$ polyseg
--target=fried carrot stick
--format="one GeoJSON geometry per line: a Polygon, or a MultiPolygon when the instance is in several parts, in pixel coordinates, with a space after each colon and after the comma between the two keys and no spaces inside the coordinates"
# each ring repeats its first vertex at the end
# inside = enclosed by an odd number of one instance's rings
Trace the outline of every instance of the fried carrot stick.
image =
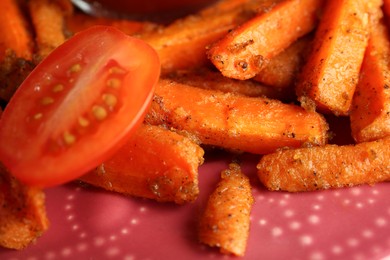
{"type": "Polygon", "coordinates": [[[203,156],[204,152],[202,148],[185,137],[163,128],[156,126],[142,125],[137,131],[134,137],[121,148],[113,157],[102,164],[94,171],[85,175],[80,178],[81,181],[98,187],[128,195],[152,199],[165,202],[171,201],[180,204],[193,201],[197,198],[199,192],[198,181],[198,168],[203,162],[203,156]]]}
{"type": "Polygon", "coordinates": [[[262,69],[260,73],[256,75],[253,79],[266,85],[277,88],[287,91],[291,92],[295,92],[294,88],[294,84],[296,80],[299,71],[300,71],[306,57],[310,48],[310,44],[312,40],[312,37],[307,36],[299,39],[283,51],[271,59],[269,61],[267,65],[262,69]]]}
{"type": "Polygon", "coordinates": [[[289,1],[266,1],[268,4],[267,8],[260,10],[258,14],[253,18],[236,28],[223,38],[212,45],[208,52],[208,57],[212,62],[225,76],[242,80],[252,78],[262,70],[270,60],[289,46],[300,37],[313,30],[317,22],[317,13],[322,5],[323,0],[291,0],[289,1]]]}
{"type": "Polygon", "coordinates": [[[235,163],[231,163],[228,168],[221,173],[221,179],[216,188],[209,198],[204,212],[200,219],[199,226],[198,237],[201,242],[210,246],[215,246],[219,247],[222,253],[231,254],[238,256],[244,256],[249,233],[250,223],[250,214],[254,200],[251,190],[251,186],[248,177],[243,174],[239,165],[235,163]]]}
{"type": "MultiPolygon", "coordinates": [[[[224,6],[219,9],[218,6],[212,6],[208,9],[175,21],[167,27],[160,30],[156,33],[148,33],[140,37],[150,44],[157,52],[160,58],[162,69],[162,75],[180,69],[186,69],[196,67],[201,67],[209,63],[206,54],[206,47],[213,42],[224,36],[227,32],[235,27],[239,24],[253,16],[253,14],[247,9],[246,5],[236,5],[232,4],[232,10],[228,6],[224,6]]],[[[242,0],[228,0],[231,2],[242,2],[242,0]]]]}
{"type": "Polygon", "coordinates": [[[337,115],[348,115],[356,85],[358,81],[360,70],[368,40],[369,32],[369,15],[381,5],[382,0],[328,0],[326,4],[323,16],[316,32],[313,46],[313,50],[303,68],[302,76],[300,78],[296,87],[297,94],[302,106],[308,109],[318,109],[323,112],[328,113],[333,113],[337,115]]]}
{"type": "Polygon", "coordinates": [[[32,37],[30,33],[26,19],[23,15],[16,0],[2,0],[0,3],[0,10],[2,10],[2,14],[0,16],[0,61],[2,61],[6,54],[7,50],[12,50],[16,55],[16,57],[30,60],[32,58],[33,48],[33,42],[32,37]]]}
{"type": "Polygon", "coordinates": [[[148,123],[155,125],[164,125],[175,128],[179,131],[184,131],[198,138],[202,144],[215,146],[231,150],[236,150],[259,154],[268,153],[282,147],[299,147],[308,143],[322,145],[326,143],[328,125],[320,114],[307,111],[297,105],[285,104],[279,101],[261,97],[255,98],[212,90],[202,89],[178,83],[174,81],[161,79],[157,85],[151,108],[145,119],[148,123]]]}
{"type": "Polygon", "coordinates": [[[28,1],[29,11],[34,29],[35,29],[36,39],[38,50],[38,54],[42,57],[46,57],[53,49],[57,47],[65,41],[66,37],[64,33],[65,17],[68,13],[63,10],[64,5],[60,1],[40,0],[35,0],[33,1],[28,1]]]}
{"type": "MultiPolygon", "coordinates": [[[[353,99],[350,118],[352,134],[356,142],[372,141],[390,135],[390,70],[389,58],[390,56],[390,39],[388,29],[383,19],[371,21],[371,32],[362,67],[360,79],[353,99]]],[[[382,11],[378,7],[379,16],[382,16],[382,11]]]]}
{"type": "Polygon", "coordinates": [[[48,229],[49,223],[46,213],[45,204],[45,196],[43,191],[37,188],[25,186],[17,180],[0,164],[0,246],[7,248],[20,250],[23,249],[35,241],[48,229]]]}
{"type": "Polygon", "coordinates": [[[348,145],[344,146],[330,145],[319,147],[304,148],[287,150],[282,150],[275,153],[263,156],[257,166],[259,180],[270,190],[280,190],[292,192],[311,191],[333,188],[350,187],[365,184],[372,184],[385,181],[390,181],[390,165],[389,161],[390,155],[390,138],[386,138],[375,141],[362,143],[355,145],[348,145]]]}
{"type": "Polygon", "coordinates": [[[103,25],[116,27],[116,28],[129,35],[135,35],[147,33],[150,33],[158,29],[160,27],[158,25],[150,22],[124,19],[119,19],[104,17],[96,17],[81,13],[73,13],[75,14],[65,17],[65,21],[67,30],[73,34],[86,29],[92,26],[97,25],[103,25]]]}
{"type": "Polygon", "coordinates": [[[189,70],[182,70],[171,73],[164,78],[173,80],[180,83],[205,89],[218,90],[227,93],[233,93],[253,97],[265,97],[283,100],[291,100],[292,98],[289,92],[282,89],[269,86],[250,80],[241,81],[225,77],[220,72],[204,68],[199,69],[189,70]]]}

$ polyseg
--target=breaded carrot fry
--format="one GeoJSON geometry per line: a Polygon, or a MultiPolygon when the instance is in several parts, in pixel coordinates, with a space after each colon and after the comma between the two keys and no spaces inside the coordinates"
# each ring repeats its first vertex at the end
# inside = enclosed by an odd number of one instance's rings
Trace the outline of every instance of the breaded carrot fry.
{"type": "Polygon", "coordinates": [[[61,9],[63,5],[58,3],[57,1],[43,0],[35,0],[33,1],[28,1],[29,8],[29,12],[31,17],[33,26],[35,30],[36,36],[36,40],[38,49],[38,53],[41,57],[45,57],[55,48],[61,44],[67,39],[64,33],[65,17],[68,14],[61,9]]]}
{"type": "Polygon", "coordinates": [[[289,92],[294,93],[294,84],[296,80],[299,71],[300,71],[306,57],[310,48],[310,44],[312,40],[312,37],[307,36],[299,39],[283,51],[271,59],[270,59],[268,63],[261,71],[261,72],[254,77],[254,80],[273,87],[278,88],[284,89],[289,92]]]}
{"type": "Polygon", "coordinates": [[[15,53],[17,57],[27,59],[31,59],[33,51],[33,42],[32,37],[29,31],[27,22],[20,9],[17,0],[2,0],[0,3],[0,10],[2,10],[0,17],[0,62],[4,59],[7,50],[10,49],[15,53]]]}
{"type": "Polygon", "coordinates": [[[203,156],[204,152],[202,148],[185,137],[163,128],[156,126],[142,125],[138,130],[134,137],[128,142],[110,159],[101,165],[94,171],[80,178],[81,181],[98,187],[128,195],[152,199],[159,201],[173,201],[179,204],[194,201],[197,197],[199,192],[198,181],[198,168],[203,162],[203,156]]]}
{"type": "Polygon", "coordinates": [[[26,186],[18,181],[0,164],[0,246],[7,248],[20,250],[23,249],[32,243],[44,233],[48,229],[49,223],[46,213],[45,206],[45,197],[44,193],[41,189],[26,186]]]}
{"type": "MultiPolygon", "coordinates": [[[[371,32],[369,41],[362,66],[360,79],[353,99],[350,117],[352,134],[356,142],[372,141],[390,135],[390,70],[389,58],[390,56],[390,39],[388,29],[383,19],[371,22],[371,32]]],[[[381,9],[378,8],[378,12],[382,13],[381,9]]]]}
{"type": "Polygon", "coordinates": [[[265,97],[283,100],[291,100],[292,98],[287,91],[280,89],[264,85],[260,83],[250,80],[241,81],[225,77],[219,72],[210,70],[206,68],[200,68],[202,69],[189,70],[185,70],[177,71],[166,76],[167,79],[170,79],[180,83],[188,85],[205,89],[218,90],[227,93],[233,93],[253,97],[265,97]]]}
{"type": "Polygon", "coordinates": [[[317,109],[323,112],[328,113],[332,112],[337,115],[348,115],[356,85],[358,81],[360,70],[368,40],[369,32],[369,16],[372,11],[377,9],[381,4],[382,0],[328,0],[326,4],[323,16],[316,32],[313,46],[313,50],[303,68],[302,76],[300,78],[296,87],[297,94],[302,106],[308,109],[317,109]]]}
{"type": "Polygon", "coordinates": [[[153,32],[159,28],[158,25],[150,22],[122,19],[118,19],[103,17],[94,17],[86,14],[80,13],[76,13],[66,17],[65,20],[67,30],[74,34],[95,25],[104,25],[116,27],[116,28],[129,35],[135,35],[145,33],[149,33],[153,32]]]}
{"type": "Polygon", "coordinates": [[[254,199],[251,190],[251,186],[248,177],[243,174],[239,165],[235,163],[231,163],[228,168],[221,173],[221,179],[216,188],[209,198],[204,212],[200,219],[198,235],[200,242],[212,246],[219,247],[222,253],[231,254],[238,256],[244,256],[248,239],[250,226],[250,215],[254,199]]]}
{"type": "Polygon", "coordinates": [[[316,147],[285,150],[281,150],[275,153],[263,156],[257,166],[259,180],[270,190],[282,190],[291,192],[312,191],[333,188],[350,187],[365,184],[372,184],[385,181],[390,181],[390,165],[389,161],[390,155],[390,138],[386,138],[375,141],[362,143],[355,145],[338,146],[336,145],[328,145],[321,147],[316,147]]]}
{"type": "Polygon", "coordinates": [[[299,106],[283,103],[279,101],[260,97],[254,98],[217,91],[202,89],[182,84],[169,80],[161,79],[155,88],[155,95],[150,110],[145,118],[146,122],[155,125],[164,125],[175,128],[179,131],[186,131],[199,139],[202,144],[216,146],[231,150],[236,150],[259,154],[268,153],[282,147],[299,147],[307,143],[322,145],[326,143],[328,125],[322,116],[316,113],[307,111],[299,106]]]}
{"type": "Polygon", "coordinates": [[[258,14],[253,18],[236,28],[223,38],[212,45],[208,52],[208,57],[212,62],[225,76],[242,80],[252,78],[262,70],[270,60],[289,46],[300,37],[313,30],[317,22],[317,13],[322,5],[323,0],[290,0],[288,1],[265,1],[269,4],[265,10],[260,10],[258,14]]]}
{"type": "Polygon", "coordinates": [[[241,5],[229,10],[208,7],[215,12],[207,11],[201,11],[197,14],[194,14],[178,20],[166,27],[160,30],[156,33],[150,33],[140,37],[150,44],[157,52],[160,58],[162,69],[162,75],[180,69],[185,69],[204,66],[209,62],[206,55],[206,47],[223,36],[229,31],[244,21],[250,18],[253,14],[247,10],[245,5],[241,5]]]}

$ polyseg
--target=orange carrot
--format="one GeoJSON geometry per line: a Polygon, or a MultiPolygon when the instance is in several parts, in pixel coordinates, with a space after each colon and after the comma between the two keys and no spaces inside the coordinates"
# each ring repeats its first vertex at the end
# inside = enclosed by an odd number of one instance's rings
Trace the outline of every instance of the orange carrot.
{"type": "Polygon", "coordinates": [[[390,138],[385,138],[376,141],[344,146],[330,145],[319,147],[315,147],[285,150],[263,156],[257,166],[259,180],[270,190],[282,190],[292,192],[310,191],[334,188],[348,187],[365,184],[372,184],[385,181],[390,181],[390,166],[389,162],[390,154],[390,138]]]}
{"type": "Polygon", "coordinates": [[[198,168],[203,162],[203,149],[185,137],[163,128],[155,126],[142,125],[131,140],[124,145],[113,157],[102,164],[94,171],[80,178],[80,180],[89,184],[109,190],[128,195],[152,199],[159,201],[173,201],[179,204],[194,201],[197,197],[199,192],[198,181],[198,168]]]}
{"type": "Polygon", "coordinates": [[[304,37],[299,39],[283,51],[271,59],[270,59],[268,64],[254,77],[254,80],[275,88],[283,89],[289,92],[294,93],[294,86],[298,73],[301,69],[309,49],[310,49],[311,37],[304,37]]]}
{"type": "Polygon", "coordinates": [[[0,203],[1,207],[0,214],[0,246],[18,250],[23,249],[32,243],[44,233],[48,229],[49,223],[46,213],[45,206],[45,197],[44,193],[41,189],[26,186],[17,180],[0,164],[0,203]]]}
{"type": "Polygon", "coordinates": [[[248,177],[243,174],[239,165],[235,163],[229,164],[229,169],[224,170],[221,174],[221,179],[216,188],[209,198],[204,212],[201,217],[199,225],[199,240],[203,243],[212,246],[219,247],[222,253],[231,254],[238,256],[244,256],[249,235],[250,221],[250,215],[254,201],[251,191],[251,186],[248,177]]]}
{"type": "MultiPolygon", "coordinates": [[[[253,15],[248,11],[245,5],[235,6],[231,9],[226,6],[220,9],[212,5],[209,9],[201,11],[198,13],[177,20],[165,28],[161,29],[156,33],[150,33],[140,37],[147,42],[158,52],[162,66],[162,75],[180,69],[185,69],[204,66],[209,62],[206,55],[206,47],[213,42],[224,36],[227,32],[253,15]]],[[[231,0],[234,1],[243,1],[241,0],[231,0]]]]}
{"type": "Polygon", "coordinates": [[[302,106],[308,109],[318,109],[323,112],[329,113],[331,112],[337,115],[348,115],[356,85],[358,81],[360,70],[368,40],[369,28],[368,15],[374,10],[380,6],[382,0],[330,0],[327,1],[323,16],[316,32],[315,39],[313,45],[313,50],[303,68],[302,75],[296,87],[298,96],[302,106]]]}
{"type": "Polygon", "coordinates": [[[80,13],[74,13],[73,15],[67,16],[65,21],[67,30],[68,30],[73,34],[86,29],[92,26],[97,25],[104,25],[116,27],[116,28],[129,35],[135,35],[139,34],[152,32],[158,29],[159,27],[158,25],[150,22],[122,19],[118,19],[103,17],[94,17],[86,14],[80,13]]]}
{"type": "Polygon", "coordinates": [[[166,125],[180,131],[184,131],[198,138],[202,144],[220,147],[231,150],[236,150],[260,154],[271,152],[283,147],[299,147],[305,144],[325,144],[327,140],[327,133],[328,125],[322,116],[314,112],[309,112],[298,106],[290,104],[284,104],[280,101],[260,97],[254,98],[217,91],[202,89],[163,79],[156,85],[155,95],[150,110],[146,117],[146,122],[156,125],[166,125]]]}
{"type": "MultiPolygon", "coordinates": [[[[352,134],[356,142],[372,141],[390,135],[390,80],[390,66],[389,62],[390,52],[390,39],[387,27],[383,19],[378,21],[373,21],[371,27],[371,32],[369,41],[362,66],[360,80],[357,86],[353,101],[350,115],[352,134]]],[[[378,12],[382,11],[378,7],[378,12]]]]}
{"type": "Polygon", "coordinates": [[[225,77],[217,71],[213,71],[206,68],[200,68],[202,69],[188,70],[182,70],[171,73],[164,78],[173,80],[180,83],[188,85],[205,89],[218,90],[227,93],[233,93],[253,97],[260,97],[264,96],[269,98],[273,98],[283,100],[292,100],[292,97],[289,92],[282,89],[264,85],[260,83],[250,80],[241,81],[225,77]]]}
{"type": "Polygon", "coordinates": [[[45,57],[55,48],[61,44],[66,40],[66,37],[63,30],[64,29],[66,12],[63,11],[62,6],[63,6],[56,1],[46,0],[36,0],[28,2],[29,7],[29,11],[34,29],[35,29],[38,52],[41,57],[45,57]]]}
{"type": "Polygon", "coordinates": [[[2,10],[0,17],[0,62],[4,59],[7,50],[12,50],[16,55],[18,57],[26,59],[31,59],[33,50],[33,42],[32,37],[30,33],[26,19],[23,15],[16,0],[2,0],[0,3],[0,10],[2,10]]]}
{"type": "Polygon", "coordinates": [[[261,7],[258,15],[236,28],[223,38],[215,43],[213,45],[208,52],[208,56],[212,62],[225,76],[242,80],[252,78],[262,70],[270,60],[289,46],[300,37],[313,30],[317,22],[317,13],[322,5],[323,0],[291,0],[289,1],[265,1],[261,7]]]}

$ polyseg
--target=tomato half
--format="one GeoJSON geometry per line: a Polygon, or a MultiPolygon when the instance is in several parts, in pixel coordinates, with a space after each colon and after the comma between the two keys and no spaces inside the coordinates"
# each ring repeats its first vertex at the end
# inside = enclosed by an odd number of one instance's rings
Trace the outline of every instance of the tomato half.
{"type": "Polygon", "coordinates": [[[138,39],[128,36],[116,29],[104,26],[96,26],[77,34],[56,49],[34,69],[18,89],[3,112],[0,122],[0,161],[20,180],[31,185],[43,187],[56,185],[75,179],[109,158],[130,136],[142,121],[152,98],[154,87],[158,80],[160,72],[160,65],[157,53],[149,45],[138,39]]]}

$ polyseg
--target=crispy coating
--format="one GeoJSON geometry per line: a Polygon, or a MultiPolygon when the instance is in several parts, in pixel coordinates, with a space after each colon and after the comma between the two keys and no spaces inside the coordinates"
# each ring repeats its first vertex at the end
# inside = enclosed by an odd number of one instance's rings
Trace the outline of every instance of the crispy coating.
{"type": "Polygon", "coordinates": [[[341,146],[335,145],[328,145],[321,147],[304,148],[287,150],[282,150],[275,153],[263,156],[257,166],[259,180],[270,190],[280,190],[292,192],[298,192],[320,190],[332,188],[337,188],[348,187],[365,184],[372,184],[390,180],[390,151],[389,147],[390,143],[390,138],[380,139],[380,140],[352,145],[341,146]]]}
{"type": "Polygon", "coordinates": [[[246,246],[249,234],[250,224],[250,214],[254,201],[251,191],[251,187],[248,177],[243,174],[239,165],[235,163],[231,163],[228,170],[223,171],[221,175],[221,179],[215,190],[210,196],[207,205],[199,223],[199,238],[201,242],[211,246],[219,247],[222,253],[231,254],[241,256],[245,255],[246,246]]]}
{"type": "Polygon", "coordinates": [[[0,163],[0,246],[12,249],[23,249],[32,243],[44,233],[48,229],[49,223],[46,215],[45,204],[45,196],[43,191],[37,188],[25,186],[8,173],[8,172],[0,163]]]}

